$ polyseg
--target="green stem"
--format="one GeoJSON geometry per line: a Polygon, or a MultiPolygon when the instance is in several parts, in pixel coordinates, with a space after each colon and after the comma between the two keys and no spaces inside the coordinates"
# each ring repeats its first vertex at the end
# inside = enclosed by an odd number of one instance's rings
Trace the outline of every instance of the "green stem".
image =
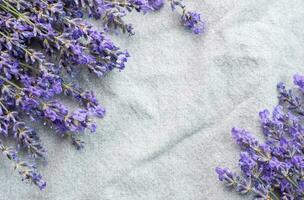
{"type": "Polygon", "coordinates": [[[0,101],[0,104],[2,107],[6,112],[7,114],[9,112],[5,105],[1,102],[3,101],[0,101]]]}
{"type": "Polygon", "coordinates": [[[0,79],[1,79],[6,82],[18,89],[21,90],[22,90],[22,88],[11,81],[4,77],[0,75],[0,79]]]}
{"type": "MultiPolygon", "coordinates": [[[[270,196],[272,196],[271,199],[276,200],[280,200],[279,196],[278,198],[277,196],[273,191],[272,193],[271,189],[268,191],[270,196]]],[[[257,177],[257,179],[260,183],[260,184],[264,185],[264,182],[259,178],[261,177],[257,177]]]]}
{"type": "Polygon", "coordinates": [[[270,198],[274,200],[280,200],[280,198],[276,196],[276,194],[271,191],[269,191],[269,193],[271,197],[270,198]]]}
{"type": "Polygon", "coordinates": [[[296,182],[293,181],[295,180],[292,180],[288,175],[286,176],[285,176],[288,181],[295,187],[298,188],[298,186],[296,182]]]}
{"type": "Polygon", "coordinates": [[[40,70],[32,67],[31,66],[21,62],[18,63],[22,66],[30,69],[37,72],[40,72],[40,70]]]}
{"type": "Polygon", "coordinates": [[[35,24],[22,14],[7,2],[4,0],[1,1],[8,7],[3,6],[5,5],[0,4],[2,6],[0,7],[7,10],[5,11],[10,11],[10,12],[18,17],[22,18],[23,19],[28,23],[34,26],[35,24]]]}

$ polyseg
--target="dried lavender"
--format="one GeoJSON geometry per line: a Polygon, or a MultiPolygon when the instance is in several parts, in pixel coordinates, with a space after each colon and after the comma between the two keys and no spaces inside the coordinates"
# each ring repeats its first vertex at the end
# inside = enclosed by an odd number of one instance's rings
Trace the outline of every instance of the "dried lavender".
{"type": "MultiPolygon", "coordinates": [[[[102,119],[105,115],[105,110],[98,102],[93,92],[84,90],[74,82],[75,73],[84,67],[90,72],[100,77],[115,69],[123,70],[129,56],[128,52],[122,50],[111,41],[107,35],[111,31],[127,33],[133,36],[134,32],[132,25],[124,21],[124,17],[129,13],[135,11],[144,14],[151,11],[159,10],[164,4],[164,0],[0,0],[0,133],[4,140],[0,139],[0,149],[7,158],[15,163],[15,168],[24,180],[35,184],[41,189],[45,189],[46,183],[37,171],[35,164],[36,159],[45,158],[46,151],[36,131],[26,125],[25,121],[27,116],[34,121],[39,121],[56,131],[57,135],[71,139],[72,144],[78,149],[84,148],[84,142],[79,139],[78,135],[87,131],[94,133],[97,127],[93,120],[94,116],[102,119]],[[79,104],[79,109],[71,110],[55,97],[60,95],[66,95],[79,104]],[[98,30],[82,18],[91,17],[99,20],[102,26],[102,30],[98,30]],[[24,151],[33,158],[33,165],[26,161],[21,161],[17,155],[19,151],[24,151]],[[3,143],[7,138],[13,140],[16,144],[16,148],[8,147],[3,143]]],[[[199,14],[187,11],[181,1],[169,1],[173,7],[178,6],[182,9],[181,21],[188,28],[197,34],[202,32],[204,27],[199,14]]]]}
{"type": "Polygon", "coordinates": [[[183,4],[182,0],[169,0],[173,11],[177,9],[175,8],[179,8],[182,10],[181,21],[184,26],[189,29],[195,34],[200,34],[204,31],[205,27],[205,25],[201,18],[200,14],[195,12],[189,11],[187,10],[185,5],[183,4]]]}
{"type": "Polygon", "coordinates": [[[18,154],[17,156],[17,151],[11,147],[5,146],[1,140],[0,143],[0,149],[5,156],[10,160],[14,162],[15,167],[14,167],[18,172],[22,178],[23,181],[27,181],[31,183],[33,183],[38,186],[41,190],[45,188],[46,186],[46,182],[43,180],[42,179],[41,175],[37,172],[36,167],[35,165],[31,164],[30,164],[19,159],[18,154]]]}
{"type": "Polygon", "coordinates": [[[304,155],[303,151],[304,143],[303,109],[304,98],[303,94],[304,90],[304,76],[298,74],[294,76],[294,83],[298,88],[294,90],[287,90],[283,83],[277,84],[279,104],[273,109],[272,115],[268,110],[264,110],[259,113],[261,121],[261,128],[266,139],[265,143],[261,143],[248,132],[242,129],[234,128],[232,130],[233,137],[242,150],[240,157],[239,164],[242,174],[242,176],[232,172],[227,168],[215,168],[220,180],[224,182],[227,186],[235,188],[238,193],[245,194],[253,192],[257,198],[264,199],[304,199],[304,155]]]}

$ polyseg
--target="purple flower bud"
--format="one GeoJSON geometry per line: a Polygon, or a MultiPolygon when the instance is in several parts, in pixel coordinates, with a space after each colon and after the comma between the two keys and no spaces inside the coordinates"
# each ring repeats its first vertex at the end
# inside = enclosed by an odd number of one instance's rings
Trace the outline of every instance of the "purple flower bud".
{"type": "MultiPolygon", "coordinates": [[[[250,134],[242,129],[233,128],[232,133],[233,137],[239,145],[244,150],[240,155],[239,165],[243,176],[239,176],[235,184],[230,184],[236,188],[237,192],[244,194],[248,192],[253,192],[258,198],[267,199],[302,199],[304,195],[304,184],[303,180],[304,174],[304,161],[303,148],[304,142],[303,111],[303,97],[298,95],[292,90],[287,90],[284,84],[280,83],[277,87],[279,95],[280,104],[276,106],[271,115],[268,110],[264,110],[259,113],[261,121],[261,126],[266,139],[265,143],[260,143],[250,134]]],[[[227,177],[229,173],[220,168],[217,171],[220,181],[227,180],[231,182],[227,177]]],[[[301,88],[303,80],[301,76],[295,74],[294,79],[294,84],[301,88]]]]}
{"type": "MultiPolygon", "coordinates": [[[[75,82],[75,78],[81,73],[83,68],[100,77],[115,69],[120,71],[124,69],[130,55],[127,51],[120,49],[107,35],[110,31],[127,33],[132,36],[134,32],[132,24],[126,23],[123,18],[133,11],[144,13],[159,10],[163,5],[165,0],[136,0],[116,1],[94,0],[50,0],[46,1],[38,0],[27,1],[23,0],[0,0],[0,90],[1,94],[0,101],[0,134],[6,137],[11,137],[16,144],[18,150],[5,146],[0,139],[0,149],[4,155],[14,163],[23,180],[33,183],[41,189],[46,188],[46,183],[37,171],[36,166],[20,160],[17,154],[19,150],[27,150],[26,155],[32,156],[35,163],[37,157],[44,158],[45,150],[38,134],[35,130],[29,127],[22,121],[20,116],[27,117],[33,121],[39,121],[53,129],[61,136],[69,136],[77,149],[83,148],[84,144],[81,140],[75,138],[75,134],[82,133],[87,130],[95,132],[97,127],[92,117],[105,117],[105,110],[99,103],[93,92],[86,91],[66,82],[75,82]],[[61,95],[71,96],[79,105],[79,109],[73,110],[69,109],[59,101],[61,95]],[[105,31],[99,31],[93,25],[81,18],[85,16],[94,17],[100,21],[105,31]]],[[[182,23],[196,34],[203,31],[203,24],[198,13],[186,11],[180,0],[174,0],[171,5],[178,6],[182,9],[182,23]]],[[[299,131],[293,130],[295,136],[299,131]]]]}
{"type": "Polygon", "coordinates": [[[303,92],[304,90],[304,76],[297,74],[293,76],[294,80],[294,84],[298,86],[303,92]]]}
{"type": "Polygon", "coordinates": [[[183,25],[191,30],[192,30],[192,32],[196,34],[200,34],[204,31],[205,27],[205,25],[203,21],[201,19],[200,14],[196,13],[197,12],[193,12],[187,11],[189,12],[184,13],[181,18],[182,20],[183,25]]]}
{"type": "Polygon", "coordinates": [[[249,154],[250,153],[244,152],[243,151],[240,155],[240,157],[239,164],[241,168],[243,173],[248,176],[250,176],[252,172],[252,171],[257,165],[256,161],[253,159],[252,158],[249,154]]]}
{"type": "Polygon", "coordinates": [[[74,137],[72,137],[72,144],[77,148],[75,149],[80,150],[84,148],[84,142],[79,139],[78,139],[74,137]]]}
{"type": "Polygon", "coordinates": [[[241,194],[247,194],[250,190],[251,192],[252,187],[251,183],[251,179],[250,178],[246,179],[247,178],[241,178],[237,184],[236,189],[236,191],[240,193],[241,194]]]}
{"type": "Polygon", "coordinates": [[[164,4],[164,0],[148,0],[149,5],[155,10],[158,10],[162,8],[164,4]]]}
{"type": "Polygon", "coordinates": [[[235,174],[234,174],[227,168],[223,168],[217,167],[216,170],[217,175],[218,173],[219,180],[225,182],[226,185],[229,186],[234,186],[232,185],[236,184],[236,178],[235,174]]]}
{"type": "Polygon", "coordinates": [[[253,137],[252,137],[250,133],[242,129],[237,128],[233,128],[232,131],[232,135],[234,139],[239,145],[240,147],[244,148],[253,147],[257,147],[258,145],[258,141],[253,137]]]}

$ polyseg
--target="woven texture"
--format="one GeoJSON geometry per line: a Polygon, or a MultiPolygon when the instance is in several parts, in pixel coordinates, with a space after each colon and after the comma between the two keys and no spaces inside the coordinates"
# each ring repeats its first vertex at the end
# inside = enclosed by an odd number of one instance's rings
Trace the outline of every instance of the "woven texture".
{"type": "Polygon", "coordinates": [[[83,137],[86,143],[86,150],[77,152],[68,142],[55,136],[53,131],[35,124],[41,130],[40,134],[48,151],[48,162],[45,166],[42,162],[39,168],[47,182],[47,189],[42,192],[21,182],[7,160],[2,155],[0,174],[1,179],[0,200],[160,200],[241,199],[241,197],[226,189],[217,179],[214,168],[219,165],[237,169],[237,164],[239,150],[232,140],[230,132],[232,126],[243,127],[261,136],[257,113],[264,108],[271,108],[276,102],[276,85],[280,80],[290,84],[293,74],[304,72],[304,0],[248,0],[244,1],[230,0],[187,0],[188,9],[200,11],[207,22],[207,30],[203,36],[195,36],[183,28],[179,23],[177,14],[172,14],[168,5],[159,12],[143,15],[134,13],[127,19],[134,24],[136,35],[132,37],[118,35],[113,37],[120,46],[129,50],[131,57],[124,72],[114,72],[101,79],[86,75],[79,77],[81,83],[84,87],[95,91],[98,98],[107,109],[107,114],[104,120],[98,120],[99,129],[96,134],[83,137]]]}

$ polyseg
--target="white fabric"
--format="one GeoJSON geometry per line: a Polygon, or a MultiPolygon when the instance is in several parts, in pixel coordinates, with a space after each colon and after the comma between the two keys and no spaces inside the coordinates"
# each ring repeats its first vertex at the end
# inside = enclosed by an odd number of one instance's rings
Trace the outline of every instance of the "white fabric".
{"type": "Polygon", "coordinates": [[[136,35],[132,37],[122,36],[115,36],[115,40],[122,47],[128,49],[132,56],[123,72],[114,72],[101,79],[86,75],[81,78],[83,87],[94,90],[98,98],[107,109],[107,116],[102,120],[98,120],[99,129],[96,134],[83,137],[86,143],[86,150],[78,152],[65,140],[55,137],[49,129],[40,127],[40,134],[48,151],[48,164],[38,166],[47,182],[47,189],[41,193],[36,187],[26,185],[20,181],[7,159],[1,157],[1,175],[0,200],[159,200],[242,199],[242,197],[226,189],[217,179],[214,169],[218,165],[227,166],[237,170],[237,165],[239,149],[231,138],[230,130],[234,126],[243,127],[261,136],[258,120],[258,113],[261,109],[273,107],[277,103],[276,84],[281,80],[291,85],[292,76],[296,73],[304,73],[304,0],[187,0],[188,9],[200,11],[207,22],[207,30],[203,36],[196,36],[188,32],[180,25],[176,14],[172,14],[168,5],[159,12],[145,15],[133,14],[127,19],[134,24],[136,35]]]}

